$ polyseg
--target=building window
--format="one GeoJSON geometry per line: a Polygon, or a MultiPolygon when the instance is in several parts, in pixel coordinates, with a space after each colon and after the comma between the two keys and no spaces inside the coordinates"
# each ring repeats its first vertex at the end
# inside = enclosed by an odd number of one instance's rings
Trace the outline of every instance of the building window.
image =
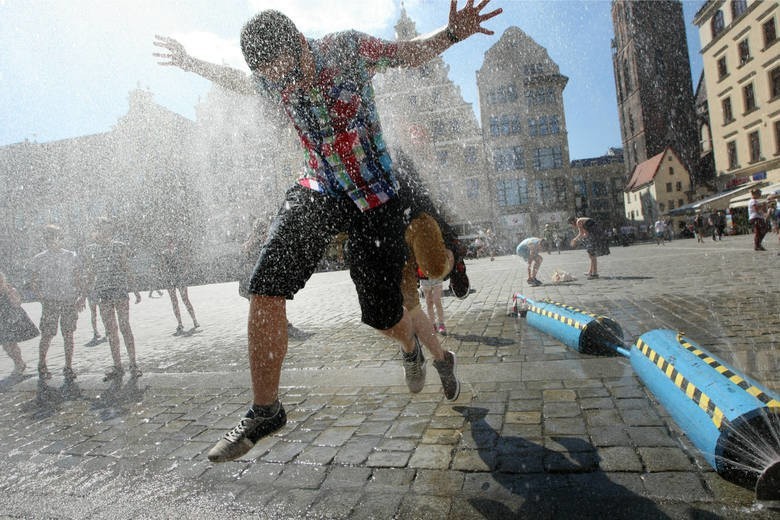
{"type": "Polygon", "coordinates": [[[780,67],[777,67],[769,71],[769,83],[770,99],[780,98],[780,67]]]}
{"type": "Polygon", "coordinates": [[[554,192],[554,198],[555,202],[560,203],[565,203],[567,196],[567,188],[565,179],[561,177],[556,177],[554,180],[555,191],[554,192]]]}
{"type": "Polygon", "coordinates": [[[725,55],[717,60],[718,76],[719,80],[721,80],[728,76],[728,72],[726,58],[725,55]]]}
{"type": "Polygon", "coordinates": [[[780,120],[774,122],[774,132],[775,136],[776,154],[780,154],[780,120]]]}
{"type": "Polygon", "coordinates": [[[526,205],[528,201],[527,179],[506,179],[497,181],[497,202],[500,207],[526,205]]]}
{"type": "Polygon", "coordinates": [[[666,183],[666,192],[672,192],[673,190],[673,186],[671,182],[667,182],[669,183],[666,183]]]}
{"type": "Polygon", "coordinates": [[[733,170],[734,169],[738,168],[738,159],[736,141],[731,141],[727,143],[727,150],[729,169],[733,170]]]}
{"type": "Polygon", "coordinates": [[[489,124],[490,128],[490,132],[491,136],[495,137],[499,135],[500,135],[499,117],[495,116],[490,116],[489,124]]]}
{"type": "Polygon", "coordinates": [[[549,147],[537,148],[534,153],[534,168],[538,171],[558,168],[562,168],[562,151],[560,146],[555,147],[549,147]]]}
{"type": "Polygon", "coordinates": [[[750,162],[758,162],[761,158],[760,140],[758,131],[755,131],[748,134],[748,139],[750,154],[750,162]]]}
{"type": "Polygon", "coordinates": [[[681,181],[677,181],[676,184],[676,191],[682,191],[682,183],[681,181]]]}
{"type": "Polygon", "coordinates": [[[477,150],[476,146],[467,146],[464,150],[464,162],[467,164],[476,164],[478,159],[477,150]]]}
{"type": "Polygon", "coordinates": [[[777,40],[777,35],[775,22],[774,18],[770,18],[768,21],[763,24],[764,46],[765,48],[768,47],[777,40]]]}
{"type": "Polygon", "coordinates": [[[724,29],[725,25],[723,12],[719,10],[715,14],[712,19],[711,23],[712,39],[716,38],[724,29]]]}
{"type": "Polygon", "coordinates": [[[747,37],[739,42],[738,47],[738,51],[739,55],[740,65],[744,65],[751,59],[750,52],[749,41],[747,37]]]}
{"type": "Polygon", "coordinates": [[[728,124],[734,120],[731,101],[730,96],[722,100],[723,124],[728,124]]]}
{"type": "MultiPolygon", "coordinates": [[[[675,204],[674,200],[669,200],[668,202],[668,206],[669,210],[671,210],[675,209],[675,204]]],[[[660,210],[663,211],[663,210],[664,209],[660,210]]]]}
{"type": "Polygon", "coordinates": [[[493,157],[496,171],[504,171],[521,170],[525,167],[522,147],[517,146],[509,148],[501,148],[494,150],[493,157]]]}
{"type": "Polygon", "coordinates": [[[475,179],[466,179],[466,195],[469,200],[475,200],[479,198],[479,179],[475,179]]]}
{"type": "Polygon", "coordinates": [[[756,109],[756,104],[754,88],[752,83],[751,83],[743,87],[743,92],[745,112],[749,112],[756,109]]]}
{"type": "Polygon", "coordinates": [[[674,169],[673,167],[669,167],[669,175],[672,176],[674,175],[674,169]]]}
{"type": "Polygon", "coordinates": [[[437,139],[443,137],[445,134],[445,126],[443,122],[438,120],[432,122],[432,135],[433,139],[437,139]]]}
{"type": "Polygon", "coordinates": [[[742,15],[747,9],[747,0],[732,0],[731,5],[732,19],[735,19],[742,15]]]}

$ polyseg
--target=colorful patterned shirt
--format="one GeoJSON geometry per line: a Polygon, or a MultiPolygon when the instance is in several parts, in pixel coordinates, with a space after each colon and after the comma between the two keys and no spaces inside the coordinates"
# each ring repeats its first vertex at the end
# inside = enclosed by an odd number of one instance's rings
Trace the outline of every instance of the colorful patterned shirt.
{"type": "Polygon", "coordinates": [[[307,40],[314,57],[316,72],[313,88],[303,88],[294,84],[285,87],[271,82],[259,76],[255,76],[258,90],[268,94],[280,101],[291,120],[306,151],[306,168],[299,184],[338,198],[347,196],[363,211],[377,207],[394,197],[398,188],[384,140],[376,107],[371,79],[375,73],[400,65],[397,58],[397,44],[354,31],[346,31],[328,35],[319,40],[307,40]]]}

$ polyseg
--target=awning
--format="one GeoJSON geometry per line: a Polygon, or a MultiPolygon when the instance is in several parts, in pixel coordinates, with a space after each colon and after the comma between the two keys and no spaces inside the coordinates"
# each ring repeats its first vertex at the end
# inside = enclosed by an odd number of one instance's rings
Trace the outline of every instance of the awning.
{"type": "Polygon", "coordinates": [[[729,204],[732,199],[749,191],[756,185],[762,183],[762,180],[745,184],[735,189],[720,193],[679,207],[669,211],[664,214],[672,216],[691,214],[695,213],[699,210],[723,210],[729,207],[729,204]]]}
{"type": "MultiPolygon", "coordinates": [[[[730,208],[734,208],[747,207],[749,201],[751,197],[750,193],[738,196],[732,199],[729,205],[730,208]]],[[[780,182],[772,185],[763,187],[761,188],[763,197],[765,197],[771,194],[776,194],[780,195],[780,182]]]]}

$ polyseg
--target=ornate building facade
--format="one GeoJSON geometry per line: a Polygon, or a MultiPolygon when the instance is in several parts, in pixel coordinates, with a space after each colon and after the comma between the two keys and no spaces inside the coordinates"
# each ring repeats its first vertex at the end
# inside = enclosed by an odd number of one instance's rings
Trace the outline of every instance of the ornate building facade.
{"type": "MultiPolygon", "coordinates": [[[[423,180],[449,221],[462,237],[469,237],[493,226],[495,216],[493,212],[493,191],[486,173],[486,166],[483,149],[482,133],[471,105],[465,102],[458,87],[448,78],[449,68],[441,57],[437,57],[420,67],[389,70],[376,76],[374,80],[377,102],[387,143],[391,150],[402,149],[412,158],[423,180]]],[[[418,35],[415,25],[402,7],[401,16],[395,27],[397,40],[410,40],[418,35]]]]}
{"type": "Polygon", "coordinates": [[[698,26],[702,49],[703,69],[707,88],[705,94],[710,118],[709,130],[719,188],[732,188],[750,182],[766,181],[780,183],[780,37],[780,5],[775,1],[741,0],[707,0],[696,15],[693,22],[698,26]]]}
{"type": "Polygon", "coordinates": [[[559,68],[544,49],[517,27],[510,27],[486,53],[484,63],[477,73],[477,84],[479,92],[482,134],[491,188],[495,194],[494,202],[497,215],[497,235],[512,243],[532,234],[538,236],[546,223],[564,222],[567,216],[575,214],[575,199],[571,177],[567,134],[563,104],[563,90],[569,78],[560,74],[559,68]]]}

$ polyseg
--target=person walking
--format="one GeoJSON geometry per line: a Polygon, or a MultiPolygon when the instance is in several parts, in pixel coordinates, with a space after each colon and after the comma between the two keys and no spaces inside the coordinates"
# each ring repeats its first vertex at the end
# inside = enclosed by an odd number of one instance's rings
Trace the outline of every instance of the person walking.
{"type": "Polygon", "coordinates": [[[79,312],[85,307],[85,292],[83,288],[83,276],[80,261],[74,251],[66,250],[61,247],[62,232],[59,226],[51,224],[44,228],[43,239],[47,249],[33,257],[28,266],[32,290],[41,304],[40,333],[38,372],[41,382],[50,379],[51,374],[47,367],[47,355],[52,340],[60,329],[64,343],[65,363],[63,373],[66,384],[72,383],[77,378],[72,366],[74,351],[74,338],[79,312]]]}
{"type": "Polygon", "coordinates": [[[663,219],[659,218],[654,224],[655,237],[657,245],[665,245],[666,233],[666,224],[663,219]]]}
{"type": "MultiPolygon", "coordinates": [[[[135,286],[134,277],[129,265],[129,249],[126,244],[114,238],[114,222],[106,217],[99,219],[97,241],[86,249],[85,263],[89,287],[97,294],[99,310],[108,338],[113,364],[104,377],[104,381],[115,383],[121,381],[124,371],[121,358],[119,334],[121,331],[129,361],[129,373],[132,378],[140,377],[142,373],[137,364],[134,336],[130,324],[129,295],[130,287],[135,286]]],[[[141,300],[141,294],[136,289],[134,293],[137,305],[141,300]]]]}
{"type": "Polygon", "coordinates": [[[187,286],[189,275],[185,253],[177,244],[172,234],[166,234],[166,245],[159,254],[160,268],[162,282],[170,298],[174,315],[177,321],[177,327],[173,336],[179,336],[184,333],[184,329],[177,296],[177,292],[189,314],[193,323],[193,330],[199,328],[199,324],[196,318],[194,308],[189,298],[187,286]]]}
{"type": "Polygon", "coordinates": [[[599,278],[597,266],[597,257],[611,254],[603,232],[600,226],[594,219],[587,217],[569,217],[568,222],[578,233],[571,241],[571,247],[575,248],[581,240],[586,248],[589,258],[589,268],[586,274],[587,279],[595,279],[599,278]]]}
{"type": "MultiPolygon", "coordinates": [[[[425,361],[410,318],[403,310],[400,282],[406,257],[404,214],[390,157],[385,147],[370,78],[387,67],[420,66],[456,43],[478,33],[493,34],[481,24],[500,13],[500,9],[483,14],[487,0],[475,7],[471,0],[460,10],[455,0],[451,2],[448,26],[426,37],[405,41],[385,41],[353,30],[331,34],[317,40],[307,39],[289,18],[277,11],[265,10],[251,19],[241,31],[240,44],[252,78],[234,69],[205,62],[189,56],[178,41],[161,37],[154,43],[170,52],[158,55],[162,65],[174,65],[194,72],[233,91],[253,94],[256,90],[279,103],[292,122],[308,155],[307,174],[289,190],[264,243],[250,283],[251,298],[248,325],[249,360],[254,402],[244,417],[207,454],[212,462],[232,461],[248,452],[258,440],[285,426],[287,416],[279,399],[279,380],[287,346],[285,298],[291,299],[313,273],[332,237],[347,231],[350,273],[357,291],[363,322],[402,344],[403,362],[410,390],[416,390],[425,378],[425,361]]],[[[442,359],[434,359],[446,398],[454,399],[458,390],[454,353],[444,351],[442,359]]]]}
{"type": "Polygon", "coordinates": [[[751,191],[751,198],[748,203],[748,221],[753,230],[754,236],[754,251],[764,251],[766,250],[762,244],[762,242],[768,230],[766,219],[766,202],[761,198],[762,194],[761,189],[756,188],[751,191]]]}
{"type": "Polygon", "coordinates": [[[5,351],[15,364],[11,377],[21,377],[26,369],[25,363],[18,343],[32,339],[39,335],[38,329],[21,306],[21,299],[18,292],[8,281],[4,273],[0,272],[0,343],[5,351]]]}

